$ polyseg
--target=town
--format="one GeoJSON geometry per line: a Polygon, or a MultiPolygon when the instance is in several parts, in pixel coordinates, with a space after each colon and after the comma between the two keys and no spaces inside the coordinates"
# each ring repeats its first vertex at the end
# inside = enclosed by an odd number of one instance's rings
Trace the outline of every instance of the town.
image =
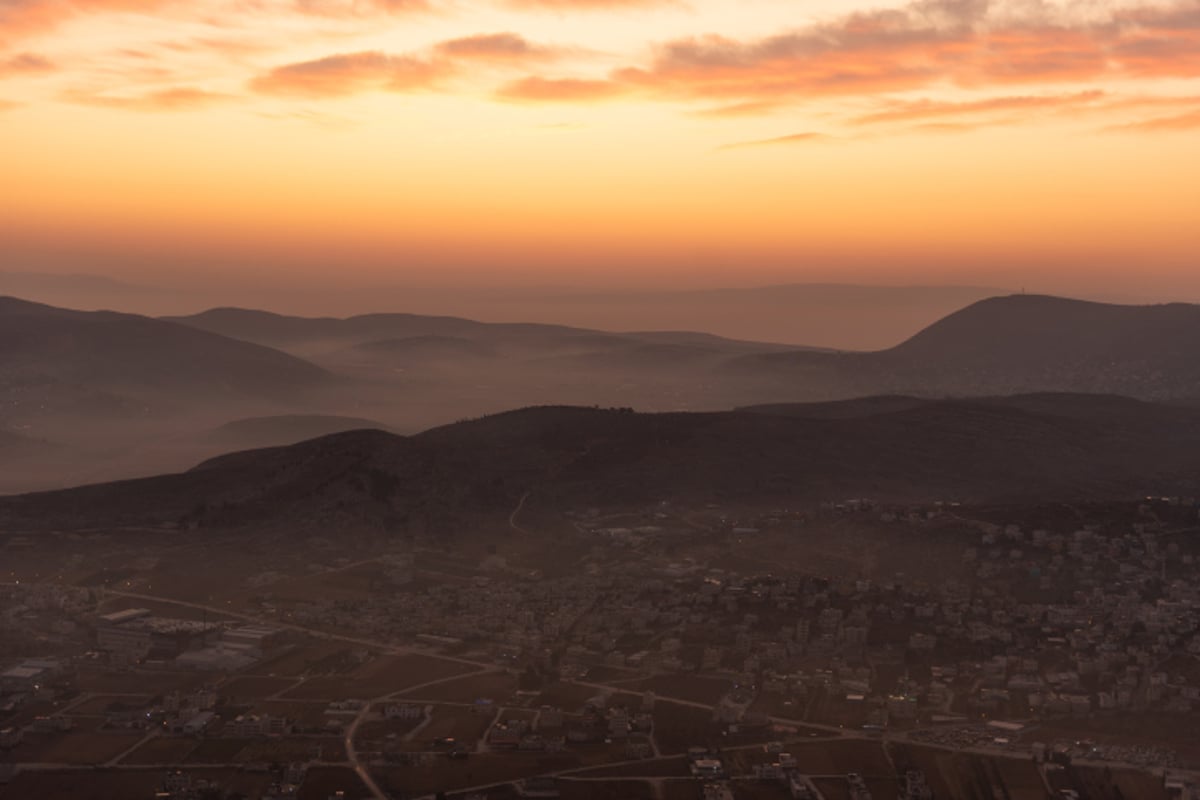
{"type": "Polygon", "coordinates": [[[506,535],[458,541],[453,549],[426,540],[367,538],[337,556],[319,539],[286,558],[266,547],[230,558],[213,545],[186,551],[169,532],[149,547],[146,532],[3,536],[6,575],[0,672],[0,796],[79,797],[69,777],[87,768],[100,797],[405,797],[895,798],[970,797],[998,784],[1012,797],[1200,797],[1200,752],[1192,734],[1200,704],[1200,591],[1196,579],[1196,502],[1170,497],[1087,508],[974,509],[943,502],[897,509],[859,498],[799,510],[654,507],[576,510],[556,518],[510,519],[506,535]],[[199,587],[186,579],[188,560],[221,559],[221,580],[199,587]],[[73,557],[59,560],[54,541],[71,541],[73,557]],[[98,571],[85,553],[106,553],[98,571]]]}

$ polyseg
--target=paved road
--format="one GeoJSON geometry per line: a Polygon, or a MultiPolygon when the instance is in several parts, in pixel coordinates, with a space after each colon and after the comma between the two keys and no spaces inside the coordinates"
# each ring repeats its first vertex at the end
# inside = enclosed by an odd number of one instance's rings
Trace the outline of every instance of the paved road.
{"type": "Polygon", "coordinates": [[[521,497],[517,505],[510,515],[508,522],[509,526],[516,531],[523,534],[532,534],[529,530],[523,528],[517,524],[516,519],[519,514],[522,510],[531,492],[525,492],[521,497]]]}
{"type": "Polygon", "coordinates": [[[457,674],[419,684],[381,695],[366,702],[345,733],[344,740],[348,761],[376,800],[389,800],[389,795],[381,788],[370,774],[368,765],[361,760],[355,747],[354,738],[359,727],[369,715],[373,706],[392,699],[402,694],[406,694],[448,682],[475,675],[483,674],[494,669],[481,670],[473,672],[457,674]]]}
{"type": "Polygon", "coordinates": [[[370,792],[374,800],[389,800],[388,796],[379,786],[370,774],[368,767],[359,757],[354,744],[354,737],[359,727],[366,717],[370,710],[371,704],[367,703],[346,730],[344,742],[348,760],[360,779],[370,792]]]}

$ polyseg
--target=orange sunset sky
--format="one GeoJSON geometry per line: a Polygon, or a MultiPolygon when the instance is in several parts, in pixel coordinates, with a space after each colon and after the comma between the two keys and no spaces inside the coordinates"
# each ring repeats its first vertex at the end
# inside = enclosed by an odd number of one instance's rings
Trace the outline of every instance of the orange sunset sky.
{"type": "Polygon", "coordinates": [[[260,280],[588,285],[742,285],[786,281],[943,282],[1200,297],[1200,1],[1014,0],[275,0],[0,0],[0,269],[98,273],[148,280],[260,280]]]}

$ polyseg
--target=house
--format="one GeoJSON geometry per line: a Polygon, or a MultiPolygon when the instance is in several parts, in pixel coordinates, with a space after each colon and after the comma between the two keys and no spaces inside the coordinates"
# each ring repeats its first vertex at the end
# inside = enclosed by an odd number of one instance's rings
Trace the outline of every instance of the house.
{"type": "Polygon", "coordinates": [[[501,724],[493,727],[489,733],[487,739],[488,744],[494,748],[515,748],[519,746],[522,736],[521,732],[515,728],[501,724]]]}
{"type": "Polygon", "coordinates": [[[729,787],[723,784],[710,783],[703,786],[703,800],[734,800],[734,797],[729,787]]]}
{"type": "Polygon", "coordinates": [[[561,709],[543,706],[539,712],[536,721],[536,725],[539,730],[544,729],[559,729],[563,727],[564,721],[564,715],[561,709]]]}
{"type": "Polygon", "coordinates": [[[243,715],[236,718],[226,726],[226,731],[231,735],[237,737],[276,736],[285,735],[291,732],[292,725],[285,717],[263,714],[265,715],[243,715]]]}
{"type": "Polygon", "coordinates": [[[764,764],[755,764],[753,770],[754,779],[768,781],[781,780],[785,779],[786,774],[780,763],[768,763],[764,764]]]}
{"type": "Polygon", "coordinates": [[[132,663],[148,658],[174,658],[180,654],[208,643],[217,636],[218,625],[188,620],[171,619],[154,617],[148,609],[128,609],[99,616],[96,622],[96,639],[99,649],[108,651],[113,661],[119,663],[132,663]]]}
{"type": "Polygon", "coordinates": [[[724,777],[724,769],[722,761],[716,758],[709,757],[695,758],[690,765],[690,769],[693,775],[699,778],[720,778],[724,777]]]}
{"type": "Polygon", "coordinates": [[[0,749],[10,749],[19,745],[23,738],[23,730],[16,727],[8,727],[0,730],[0,749]]]}
{"type": "Polygon", "coordinates": [[[28,725],[28,730],[35,732],[58,732],[69,731],[74,727],[74,723],[69,717],[55,716],[38,716],[28,725]]]}
{"type": "Polygon", "coordinates": [[[216,717],[215,713],[210,711],[203,711],[196,714],[183,725],[182,732],[188,735],[200,735],[204,733],[211,724],[215,721],[216,717]]]}
{"type": "Polygon", "coordinates": [[[402,720],[413,721],[422,719],[425,715],[425,711],[424,707],[418,704],[406,703],[401,704],[388,704],[384,709],[384,718],[390,720],[402,720]]]}
{"type": "Polygon", "coordinates": [[[38,691],[60,672],[57,662],[34,659],[30,659],[12,667],[0,674],[0,691],[15,693],[20,692],[34,693],[38,691]]]}

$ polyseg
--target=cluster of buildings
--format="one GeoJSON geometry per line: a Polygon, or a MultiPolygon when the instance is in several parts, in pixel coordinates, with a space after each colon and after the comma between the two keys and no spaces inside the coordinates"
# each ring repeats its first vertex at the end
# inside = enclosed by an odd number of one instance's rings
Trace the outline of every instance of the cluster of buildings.
{"type": "MultiPolygon", "coordinates": [[[[245,797],[244,793],[224,787],[220,781],[196,776],[192,773],[182,770],[171,770],[162,775],[158,789],[154,795],[155,800],[239,800],[245,797]]],[[[306,776],[307,766],[297,761],[274,768],[273,780],[261,796],[261,800],[296,800],[306,776]]]]}
{"type": "Polygon", "coordinates": [[[132,608],[97,616],[95,624],[96,647],[107,654],[110,663],[117,666],[127,666],[152,662],[188,669],[234,671],[251,665],[262,658],[266,650],[278,644],[284,638],[282,629],[257,625],[229,625],[220,623],[159,617],[144,608],[132,608]]]}
{"type": "MultiPolygon", "coordinates": [[[[1066,526],[962,520],[961,579],[934,582],[866,577],[838,579],[737,571],[681,551],[622,561],[616,554],[663,536],[663,525],[611,524],[590,516],[576,525],[602,543],[566,575],[517,575],[496,557],[452,581],[415,581],[411,558],[386,560],[383,586],[352,598],[314,596],[302,603],[262,600],[286,622],[386,642],[423,644],[510,666],[535,666],[537,674],[606,682],[673,675],[711,680],[713,721],[729,730],[764,726],[776,719],[810,722],[871,734],[902,734],[914,742],[1025,753],[1044,761],[1083,758],[1170,769],[1180,762],[1169,746],[1066,742],[1038,734],[1039,723],[1144,713],[1190,715],[1200,712],[1200,584],[1191,529],[1163,522],[1156,503],[1134,512],[1066,526]]],[[[88,589],[24,587],[19,599],[0,609],[0,629],[17,629],[31,619],[53,619],[68,639],[84,627],[99,658],[116,668],[153,666],[231,672],[246,668],[287,640],[282,627],[165,618],[140,607],[91,617],[96,598],[88,589]]],[[[574,743],[625,742],[630,759],[654,755],[652,693],[638,706],[613,705],[600,695],[576,714],[545,706],[530,719],[508,718],[488,728],[482,747],[497,751],[558,751],[574,743]]],[[[152,707],[114,706],[104,713],[111,727],[158,725],[178,735],[283,736],[297,732],[295,721],[265,713],[218,718],[216,692],[206,689],[156,698],[152,707]]],[[[39,657],[0,662],[0,712],[52,694],[70,678],[69,658],[39,657]]],[[[862,516],[921,542],[914,530],[948,509],[880,509],[866,499],[823,507],[823,514],[862,516]]],[[[782,751],[756,770],[758,779],[788,781],[795,798],[812,790],[782,751]]],[[[782,513],[722,522],[721,535],[752,541],[762,530],[781,524],[782,513]]],[[[689,761],[695,774],[719,790],[724,776],[720,758],[699,751],[689,761]]],[[[392,703],[384,716],[419,723],[428,713],[417,704],[392,703]]],[[[903,777],[904,800],[925,800],[929,790],[919,772],[903,777]]],[[[364,706],[349,701],[325,709],[333,723],[355,718],[364,706]]],[[[0,725],[0,747],[13,746],[23,732],[0,725]]],[[[170,797],[187,797],[205,786],[165,786],[170,797]]]]}
{"type": "MultiPolygon", "coordinates": [[[[783,577],[739,574],[683,558],[651,558],[604,565],[586,559],[576,574],[532,580],[480,571],[473,578],[392,592],[373,592],[357,600],[313,601],[288,608],[289,621],[348,630],[387,641],[419,642],[505,663],[551,663],[563,677],[578,677],[599,666],[632,676],[679,673],[719,677],[779,699],[774,715],[881,731],[972,719],[1027,720],[1145,711],[1186,713],[1200,710],[1200,584],[1190,543],[1147,506],[1142,511],[1068,529],[963,521],[962,579],[929,584],[916,581],[783,577]]],[[[819,511],[824,514],[859,515],[896,527],[898,537],[920,534],[906,529],[960,511],[950,507],[879,510],[870,500],[852,500],[819,511]]],[[[583,519],[582,527],[608,542],[659,535],[660,525],[607,526],[601,519],[583,519]]],[[[786,519],[774,511],[761,518],[729,519],[726,534],[743,539],[786,519]]],[[[736,723],[752,712],[744,707],[722,722],[736,723]]],[[[411,563],[391,566],[407,582],[411,563]]]]}

